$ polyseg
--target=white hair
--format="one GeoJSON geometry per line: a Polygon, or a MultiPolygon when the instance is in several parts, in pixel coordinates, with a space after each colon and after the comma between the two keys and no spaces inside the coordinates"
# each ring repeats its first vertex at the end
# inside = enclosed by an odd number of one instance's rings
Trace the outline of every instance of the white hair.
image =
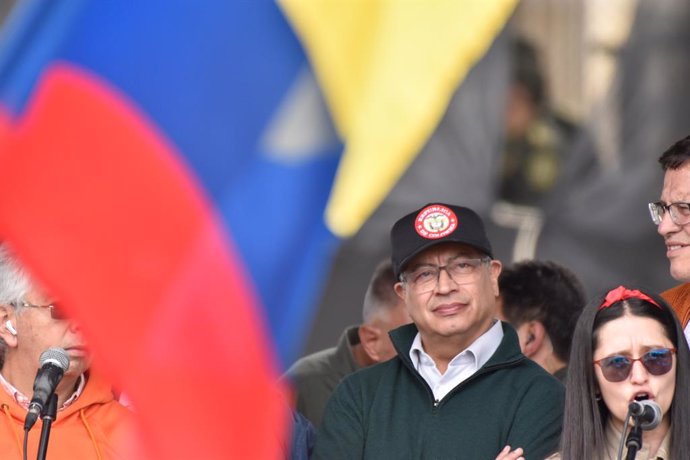
{"type": "Polygon", "coordinates": [[[31,284],[29,276],[13,255],[11,250],[8,247],[7,243],[3,242],[0,245],[0,304],[9,305],[16,305],[24,300],[31,287],[31,284]]]}

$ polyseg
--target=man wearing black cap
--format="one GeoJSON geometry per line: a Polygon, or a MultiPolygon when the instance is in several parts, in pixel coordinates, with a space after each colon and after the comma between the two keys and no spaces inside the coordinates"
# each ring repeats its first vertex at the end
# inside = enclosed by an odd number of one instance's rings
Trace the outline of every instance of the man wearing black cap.
{"type": "Polygon", "coordinates": [[[317,437],[314,458],[449,458],[494,459],[506,445],[523,448],[525,458],[543,458],[557,450],[562,421],[564,392],[562,385],[540,367],[522,355],[516,333],[510,326],[495,319],[501,263],[494,259],[481,219],[471,209],[440,203],[427,205],[397,221],[391,232],[393,266],[397,277],[396,292],[405,302],[414,323],[394,330],[390,334],[398,354],[396,358],[353,374],[339,385],[329,402],[317,437]]]}

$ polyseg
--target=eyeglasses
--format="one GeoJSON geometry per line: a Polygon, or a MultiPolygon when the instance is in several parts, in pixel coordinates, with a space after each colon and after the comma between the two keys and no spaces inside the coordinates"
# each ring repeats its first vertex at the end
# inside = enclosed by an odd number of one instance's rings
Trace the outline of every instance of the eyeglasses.
{"type": "Polygon", "coordinates": [[[465,284],[470,281],[477,272],[481,264],[492,260],[488,257],[476,258],[463,258],[454,258],[447,264],[442,266],[430,265],[423,265],[408,273],[403,273],[402,280],[411,286],[412,291],[418,294],[429,292],[433,290],[437,287],[441,271],[445,270],[449,277],[457,284],[465,284]]]}
{"type": "Polygon", "coordinates": [[[690,203],[686,202],[677,202],[666,204],[664,202],[658,201],[659,202],[649,203],[648,205],[651,217],[656,226],[660,224],[666,211],[668,211],[674,224],[681,226],[687,225],[690,221],[690,203]]]}
{"type": "Polygon", "coordinates": [[[16,307],[24,307],[31,308],[50,309],[50,315],[53,320],[65,320],[69,318],[64,314],[64,310],[59,304],[55,302],[51,304],[45,305],[36,305],[25,301],[18,303],[12,303],[16,307]]]}
{"type": "Polygon", "coordinates": [[[640,361],[647,371],[651,374],[657,376],[665,374],[671,370],[673,363],[672,355],[676,352],[676,348],[660,348],[650,350],[639,358],[633,359],[629,357],[621,355],[615,355],[603,358],[593,362],[600,366],[603,376],[610,382],[620,382],[626,379],[630,374],[634,361],[640,361]]]}

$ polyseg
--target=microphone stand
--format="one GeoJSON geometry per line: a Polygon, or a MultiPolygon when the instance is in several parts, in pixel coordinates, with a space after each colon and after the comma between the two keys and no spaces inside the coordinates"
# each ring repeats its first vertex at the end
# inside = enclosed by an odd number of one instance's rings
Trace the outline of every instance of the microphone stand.
{"type": "Polygon", "coordinates": [[[642,429],[638,422],[637,417],[635,417],[635,424],[632,428],[626,440],[627,453],[626,460],[633,460],[636,458],[637,452],[642,446],[642,429]]]}
{"type": "Polygon", "coordinates": [[[57,395],[53,392],[44,411],[41,415],[42,421],[43,421],[39,444],[37,460],[45,460],[48,446],[48,444],[52,422],[56,419],[57,409],[57,395]]]}

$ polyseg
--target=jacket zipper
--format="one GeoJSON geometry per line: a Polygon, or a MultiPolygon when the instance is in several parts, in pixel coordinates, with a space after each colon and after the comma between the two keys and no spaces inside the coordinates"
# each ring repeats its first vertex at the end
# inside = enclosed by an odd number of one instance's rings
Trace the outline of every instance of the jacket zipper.
{"type": "Polygon", "coordinates": [[[480,376],[493,371],[504,368],[511,367],[527,358],[523,355],[511,361],[509,361],[482,368],[456,386],[445,396],[440,400],[435,399],[433,391],[418,371],[406,360],[402,360],[406,365],[423,385],[426,389],[432,404],[432,408],[435,409],[439,407],[443,402],[453,395],[468,383],[472,381],[480,376]]]}

